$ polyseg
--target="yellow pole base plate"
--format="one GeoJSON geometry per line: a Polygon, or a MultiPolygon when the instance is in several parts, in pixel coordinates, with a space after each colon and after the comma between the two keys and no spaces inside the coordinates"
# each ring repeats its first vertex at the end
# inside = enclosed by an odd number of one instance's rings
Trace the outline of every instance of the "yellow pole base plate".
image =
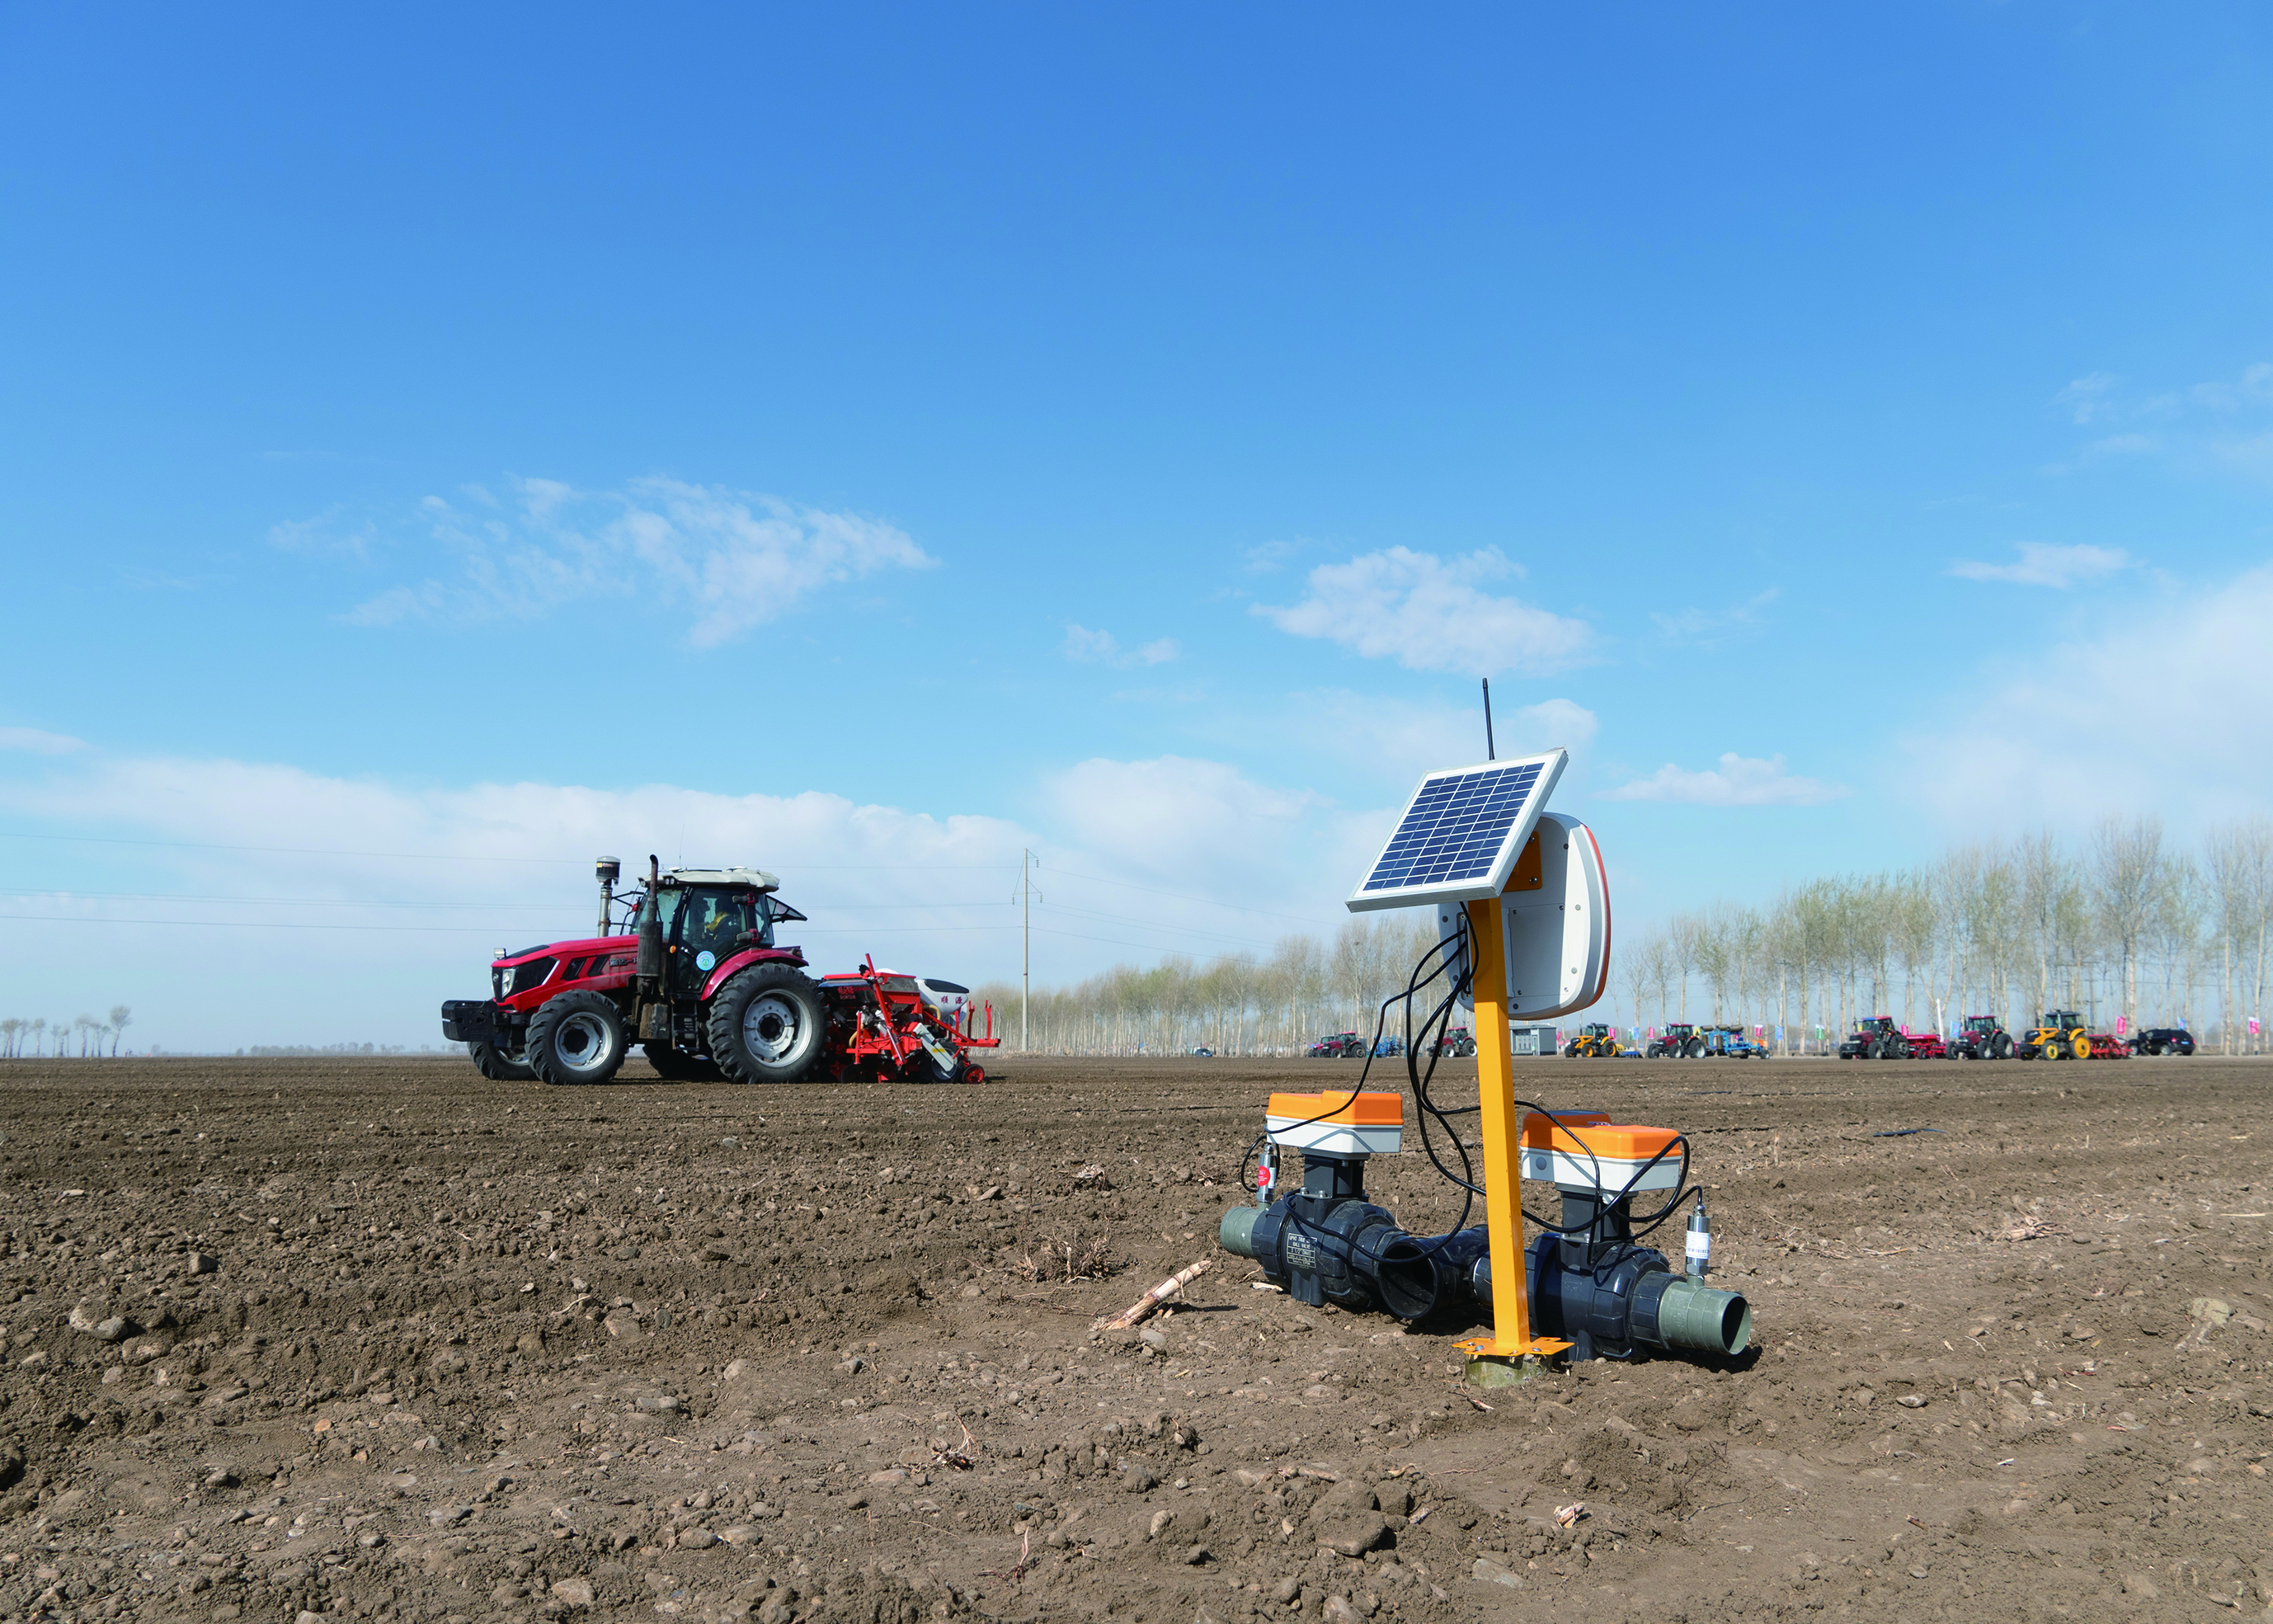
{"type": "Polygon", "coordinates": [[[1469,1357],[1465,1367],[1464,1380],[1467,1385],[1488,1388],[1519,1386],[1548,1370],[1544,1358],[1532,1356],[1505,1357],[1492,1355],[1478,1355],[1469,1357]]]}
{"type": "Polygon", "coordinates": [[[1543,1358],[1569,1350],[1574,1345],[1567,1340],[1543,1336],[1533,1338],[1523,1343],[1512,1342],[1503,1344],[1496,1336],[1464,1339],[1456,1342],[1454,1347],[1473,1358],[1506,1359],[1518,1357],[1543,1358]]]}

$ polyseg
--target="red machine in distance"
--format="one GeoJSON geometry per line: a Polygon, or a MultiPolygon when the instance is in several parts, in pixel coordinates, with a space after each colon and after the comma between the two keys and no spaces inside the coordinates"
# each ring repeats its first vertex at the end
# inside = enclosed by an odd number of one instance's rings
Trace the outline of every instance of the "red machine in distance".
{"type": "Polygon", "coordinates": [[[801,948],[776,944],[775,926],[806,917],[777,899],[775,876],[752,868],[662,870],[653,856],[646,887],[619,896],[612,890],[621,867],[611,857],[596,865],[602,891],[600,934],[499,954],[492,965],[490,999],[446,1001],[441,1009],[445,1038],[466,1043],[476,1067],[494,1080],[536,1078],[551,1084],[605,1082],[617,1073],[635,1041],[661,1076],[672,1079],[794,1083],[814,1076],[913,1081],[982,1081],[985,1075],[970,1051],[995,1047],[990,1004],[984,1036],[971,1032],[969,989],[955,983],[877,970],[870,960],[858,973],[813,978],[801,948]]]}

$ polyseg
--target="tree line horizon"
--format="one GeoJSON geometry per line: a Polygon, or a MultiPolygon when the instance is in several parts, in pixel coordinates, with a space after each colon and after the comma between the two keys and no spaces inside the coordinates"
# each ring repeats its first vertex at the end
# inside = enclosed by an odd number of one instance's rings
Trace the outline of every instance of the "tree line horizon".
{"type": "MultiPolygon", "coordinates": [[[[2210,828],[2192,851],[2174,846],[2154,816],[2104,817],[2074,847],[2052,831],[1954,846],[1920,868],[1829,876],[1784,888],[1767,904],[1721,900],[1624,943],[1613,927],[1611,990],[1594,1008],[1562,1019],[1639,1029],[1682,1020],[1780,1030],[1779,1052],[1803,1053],[1810,1028],[1843,1034],[1864,1017],[1892,1016],[1907,1030],[1954,1033],[1965,1016],[1994,1015],[2017,1033],[2051,1009],[2078,1010],[2096,1029],[2186,1026],[2206,1052],[2265,1053],[2262,1022],[2273,900],[2273,819],[2262,815],[2210,828]]],[[[1407,910],[1349,920],[1329,937],[1308,932],[1283,936],[1268,956],[1167,957],[1150,967],[1121,964],[1068,987],[1035,989],[1027,1008],[1029,1052],[1289,1054],[1334,1031],[1372,1030],[1381,1001],[1403,989],[1415,963],[1437,941],[1433,911],[1407,910]]],[[[1019,987],[998,979],[978,987],[1009,1049],[1019,1044],[1019,987]]],[[[1404,1035],[1396,1010],[1388,1034],[1404,1035]]]]}

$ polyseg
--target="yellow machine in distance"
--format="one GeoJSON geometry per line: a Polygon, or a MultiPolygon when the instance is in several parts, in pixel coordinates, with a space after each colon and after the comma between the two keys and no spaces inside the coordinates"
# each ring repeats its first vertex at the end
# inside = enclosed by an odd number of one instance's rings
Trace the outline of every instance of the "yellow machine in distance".
{"type": "Polygon", "coordinates": [[[2070,1011],[2046,1011],[2040,1025],[2025,1032],[2016,1051],[2021,1058],[2057,1060],[2089,1057],[2092,1051],[2089,1034],[2079,1012],[2070,1011]]]}
{"type": "Polygon", "coordinates": [[[1611,1027],[1606,1024],[1592,1023],[1582,1027],[1578,1036],[1564,1046],[1564,1057],[1619,1057],[1628,1052],[1621,1047],[1611,1027]]]}

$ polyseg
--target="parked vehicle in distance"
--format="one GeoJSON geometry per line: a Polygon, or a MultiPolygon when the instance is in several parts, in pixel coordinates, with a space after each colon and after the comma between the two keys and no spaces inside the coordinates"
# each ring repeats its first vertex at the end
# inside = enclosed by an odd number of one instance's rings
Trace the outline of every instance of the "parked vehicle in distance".
{"type": "Polygon", "coordinates": [[[1375,1057],[1396,1057],[1404,1055],[1404,1046],[1402,1038],[1385,1034],[1378,1041],[1374,1049],[1375,1057]]]}
{"type": "Polygon", "coordinates": [[[2018,1047],[2018,1055],[2022,1060],[2089,1058],[2093,1050],[2091,1038],[2080,1014],[2073,1011],[2054,1011],[2045,1012],[2040,1024],[2025,1034],[2018,1047]]]}
{"type": "Polygon", "coordinates": [[[2000,1019],[1992,1014],[1964,1017],[1957,1041],[1949,1049],[1952,1056],[1970,1060],[1989,1059],[2003,1060],[2012,1057],[2014,1045],[2011,1035],[2003,1029],[2000,1019]]]}
{"type": "Polygon", "coordinates": [[[1367,1040],[1358,1032],[1346,1032],[1329,1035],[1310,1045],[1306,1053],[1309,1057],[1350,1058],[1363,1057],[1367,1048],[1367,1040]]]}
{"type": "Polygon", "coordinates": [[[1190,1051],[1192,1057],[1213,1057],[1214,1052],[1210,1047],[1201,1046],[1190,1051]]]}
{"type": "Polygon", "coordinates": [[[1705,1028],[1702,1034],[1707,1057],[1754,1058],[1765,1057],[1768,1052],[1766,1049],[1753,1042],[1744,1027],[1734,1026],[1716,1026],[1705,1028]]]}
{"type": "Polygon", "coordinates": [[[1689,1023],[1669,1023],[1659,1035],[1651,1039],[1645,1050],[1645,1058],[1702,1058],[1707,1051],[1704,1040],[1699,1035],[1697,1026],[1689,1023]]]}
{"type": "Polygon", "coordinates": [[[1466,1027],[1450,1027],[1442,1034],[1434,1046],[1434,1056],[1439,1058],[1446,1056],[1472,1057],[1477,1054],[1475,1041],[1472,1031],[1466,1027]]]}
{"type": "Polygon", "coordinates": [[[1952,1058],[1951,1050],[1939,1032],[1924,1032],[1907,1034],[1906,1039],[1908,1056],[1913,1058],[1952,1058]]]}
{"type": "Polygon", "coordinates": [[[1896,1028],[1896,1023],[1892,1016],[1880,1016],[1860,1020],[1852,1034],[1842,1042],[1837,1052],[1841,1059],[1862,1058],[1874,1060],[1909,1057],[1909,1042],[1896,1028]]]}
{"type": "Polygon", "coordinates": [[[2196,1051],[2193,1035],[2183,1027],[2174,1028],[2144,1028],[2130,1038],[2128,1047],[2134,1055],[2159,1056],[2191,1056],[2196,1051]]]}
{"type": "Polygon", "coordinates": [[[1577,1036],[1565,1046],[1563,1052],[1565,1057],[1618,1057],[1624,1053],[1611,1027],[1604,1023],[1593,1023],[1583,1026],[1577,1036]]]}

